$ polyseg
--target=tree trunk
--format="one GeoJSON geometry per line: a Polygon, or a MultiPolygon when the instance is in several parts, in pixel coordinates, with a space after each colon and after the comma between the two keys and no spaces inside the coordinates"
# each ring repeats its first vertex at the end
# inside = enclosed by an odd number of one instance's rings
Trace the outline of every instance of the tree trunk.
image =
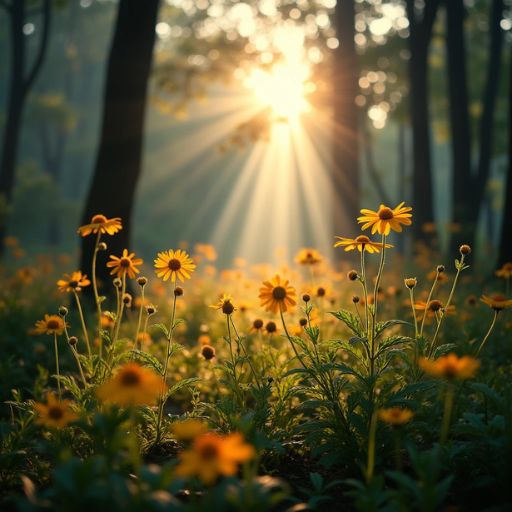
{"type": "Polygon", "coordinates": [[[446,4],[446,14],[447,68],[449,92],[449,113],[451,129],[452,171],[452,221],[460,227],[460,231],[455,232],[452,237],[451,252],[455,253],[460,244],[469,242],[467,237],[476,227],[469,225],[469,211],[472,206],[468,189],[472,191],[470,119],[468,109],[469,101],[466,66],[466,53],[464,35],[464,9],[463,0],[448,0],[446,4]]]}
{"type": "Polygon", "coordinates": [[[508,166],[504,194],[504,207],[503,211],[498,262],[498,266],[502,266],[505,262],[512,262],[512,239],[510,221],[512,218],[512,58],[509,67],[509,91],[508,114],[508,166]]]}
{"type": "Polygon", "coordinates": [[[422,228],[424,224],[433,222],[433,187],[431,167],[431,145],[428,76],[428,53],[432,30],[439,5],[439,0],[426,0],[421,20],[416,12],[414,0],[407,0],[406,5],[410,26],[409,46],[410,50],[409,71],[412,132],[413,170],[412,181],[412,205],[414,209],[414,217],[413,230],[416,240],[429,242],[429,236],[422,228]]]}
{"type": "Polygon", "coordinates": [[[354,39],[355,33],[355,0],[342,0],[337,2],[334,17],[336,31],[340,44],[335,52],[333,66],[334,141],[333,163],[332,174],[334,197],[333,211],[334,215],[333,228],[336,233],[346,233],[353,230],[359,211],[360,189],[359,166],[359,149],[358,108],[355,101],[358,90],[359,69],[354,39]]]}
{"type": "MultiPolygon", "coordinates": [[[[109,58],[105,91],[101,135],[93,179],[89,191],[83,215],[83,224],[89,223],[92,216],[96,214],[122,218],[123,228],[120,233],[106,239],[109,254],[120,254],[124,248],[130,248],[132,216],[135,192],[141,169],[143,142],[143,131],[146,108],[146,96],[151,67],[159,0],[148,0],[144,2],[137,0],[120,0],[115,30],[109,58]]],[[[91,267],[94,243],[93,237],[85,237],[82,244],[81,267],[82,271],[89,273],[91,267]]],[[[99,261],[98,280],[105,282],[108,278],[108,273],[103,261],[99,261]]]]}
{"type": "MultiPolygon", "coordinates": [[[[17,0],[4,7],[9,15],[11,51],[10,74],[7,101],[8,101],[7,116],[3,136],[2,153],[0,157],[0,198],[4,199],[7,210],[10,205],[15,183],[15,173],[21,126],[21,122],[26,98],[29,91],[40,71],[47,49],[51,18],[51,0],[44,0],[42,7],[42,27],[40,44],[33,63],[27,75],[25,77],[26,53],[25,35],[23,33],[23,27],[25,23],[26,9],[26,0],[17,0]]],[[[8,214],[0,218],[0,257],[4,252],[4,241],[7,230],[7,220],[8,214]]]]}

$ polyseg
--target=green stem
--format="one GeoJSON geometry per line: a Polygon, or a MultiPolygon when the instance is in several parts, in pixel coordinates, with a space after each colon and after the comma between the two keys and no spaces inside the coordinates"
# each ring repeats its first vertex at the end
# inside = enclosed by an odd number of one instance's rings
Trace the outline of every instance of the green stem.
{"type": "Polygon", "coordinates": [[[55,359],[56,371],[57,379],[58,395],[60,401],[62,398],[60,379],[59,355],[58,348],[57,333],[54,333],[54,343],[55,359]]]}
{"type": "Polygon", "coordinates": [[[450,381],[447,385],[445,393],[444,408],[441,433],[440,438],[440,444],[443,445],[445,444],[448,438],[451,420],[451,416],[453,407],[454,391],[453,385],[450,381]]]}
{"type": "Polygon", "coordinates": [[[261,385],[258,378],[251,360],[251,358],[248,353],[244,345],[240,336],[239,335],[231,315],[228,315],[230,318],[231,323],[236,336],[238,341],[238,346],[240,346],[243,352],[247,359],[251,372],[253,375],[255,382],[255,383],[259,389],[261,389],[261,385]]]}
{"type": "Polygon", "coordinates": [[[365,251],[363,246],[361,253],[361,282],[363,289],[365,308],[365,319],[366,331],[365,333],[368,341],[369,338],[369,317],[368,294],[366,281],[365,258],[365,251]]]}
{"type": "Polygon", "coordinates": [[[424,326],[427,314],[428,307],[433,295],[434,290],[438,281],[440,273],[439,273],[437,269],[436,270],[436,275],[428,296],[425,308],[422,319],[419,335],[421,337],[423,334],[424,326]]]}
{"type": "Polygon", "coordinates": [[[73,291],[79,313],[82,329],[83,332],[89,358],[90,360],[92,356],[92,355],[89,337],[88,334],[84,316],[80,300],[78,294],[74,289],[73,291]]]}
{"type": "Polygon", "coordinates": [[[124,311],[124,297],[126,289],[126,273],[124,272],[122,276],[122,287],[120,297],[120,301],[119,312],[116,318],[116,322],[114,334],[112,341],[112,347],[118,338],[123,315],[124,311]]]}
{"type": "Polygon", "coordinates": [[[145,286],[141,286],[141,301],[138,318],[137,328],[135,338],[135,343],[138,350],[142,349],[141,348],[141,342],[139,342],[139,335],[142,318],[142,313],[144,305],[145,286]]]}
{"type": "Polygon", "coordinates": [[[102,330],[101,321],[102,317],[101,304],[99,297],[97,283],[96,273],[97,257],[98,249],[101,237],[101,231],[98,231],[95,244],[92,261],[92,273],[91,275],[94,295],[97,312],[98,320],[98,331],[99,353],[99,358],[102,359],[103,342],[102,337],[102,330]]]}
{"type": "Polygon", "coordinates": [[[476,356],[478,356],[486,343],[495,326],[499,311],[495,309],[494,314],[494,316],[490,326],[477,351],[476,356]]]}
{"type": "Polygon", "coordinates": [[[417,341],[418,337],[418,324],[414,306],[414,292],[412,288],[409,288],[409,292],[411,305],[412,312],[414,320],[415,332],[415,338],[417,341]]]}
{"type": "Polygon", "coordinates": [[[375,460],[376,431],[377,427],[377,413],[373,412],[371,419],[370,424],[368,439],[367,469],[366,474],[366,482],[370,483],[373,477],[374,472],[375,460]]]}

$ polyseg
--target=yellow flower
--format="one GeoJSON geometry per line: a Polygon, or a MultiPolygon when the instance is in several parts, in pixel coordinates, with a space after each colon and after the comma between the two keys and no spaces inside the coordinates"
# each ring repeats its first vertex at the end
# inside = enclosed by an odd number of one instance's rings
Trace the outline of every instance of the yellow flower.
{"type": "MultiPolygon", "coordinates": [[[[335,236],[340,240],[334,244],[334,248],[335,247],[343,246],[345,251],[349,251],[357,249],[360,252],[365,251],[371,254],[374,253],[379,253],[383,246],[383,243],[375,242],[371,241],[368,237],[364,235],[360,235],[354,239],[335,236]]],[[[393,246],[389,244],[385,244],[385,248],[392,248],[393,246]]]]}
{"type": "Polygon", "coordinates": [[[411,225],[412,209],[413,208],[404,206],[404,201],[393,209],[381,204],[378,211],[374,211],[366,209],[361,209],[362,216],[358,217],[358,222],[363,224],[362,229],[364,230],[371,227],[371,233],[374,234],[377,232],[384,235],[389,235],[391,229],[397,232],[402,232],[402,225],[411,225]]]}
{"type": "Polygon", "coordinates": [[[64,320],[59,316],[55,315],[51,315],[45,314],[44,319],[37,321],[35,325],[34,334],[55,334],[60,335],[63,333],[65,325],[64,320]]]}
{"type": "Polygon", "coordinates": [[[189,255],[184,251],[180,249],[174,251],[173,249],[158,253],[157,257],[154,261],[156,275],[166,281],[170,278],[172,282],[176,282],[177,278],[183,282],[187,279],[189,279],[196,267],[189,255]]]}
{"type": "Polygon", "coordinates": [[[460,380],[465,380],[473,377],[480,365],[480,363],[476,358],[469,356],[463,356],[459,358],[455,353],[449,353],[451,354],[443,355],[436,360],[432,360],[425,358],[420,358],[419,363],[420,367],[428,374],[436,378],[445,378],[449,380],[457,379],[460,380]]]}
{"type": "Polygon", "coordinates": [[[295,298],[296,292],[294,288],[290,286],[288,280],[281,280],[280,276],[276,275],[271,281],[265,281],[260,289],[259,297],[261,301],[261,306],[274,313],[286,312],[288,308],[294,306],[296,303],[295,298]]]}
{"type": "Polygon", "coordinates": [[[305,265],[316,265],[322,261],[322,255],[316,250],[312,248],[303,248],[296,254],[295,260],[298,264],[305,265]]]}
{"type": "Polygon", "coordinates": [[[143,260],[139,258],[135,258],[135,253],[128,253],[128,249],[123,249],[122,257],[117,257],[113,255],[109,256],[112,261],[107,262],[106,266],[112,269],[110,273],[111,275],[115,275],[121,277],[125,274],[127,274],[129,278],[134,279],[140,271],[137,266],[142,264],[143,260]]]}
{"type": "Polygon", "coordinates": [[[160,376],[148,369],[132,362],[128,363],[121,367],[115,375],[97,389],[97,396],[103,401],[107,401],[122,406],[145,405],[155,405],[158,399],[167,389],[160,376]]]}
{"type": "Polygon", "coordinates": [[[494,294],[490,296],[483,295],[480,300],[486,304],[491,308],[496,311],[501,311],[508,308],[512,307],[512,299],[508,299],[504,296],[500,294],[494,294]]]}
{"type": "Polygon", "coordinates": [[[223,314],[229,315],[236,311],[237,309],[233,303],[233,297],[228,294],[223,294],[220,298],[218,303],[208,306],[213,309],[222,310],[223,314]]]}
{"type": "Polygon", "coordinates": [[[171,430],[175,438],[182,441],[191,441],[200,435],[207,433],[208,428],[206,423],[196,419],[190,418],[185,420],[176,422],[171,425],[171,430]]]}
{"type": "Polygon", "coordinates": [[[117,217],[110,219],[101,214],[99,214],[92,216],[91,223],[79,227],[78,232],[83,237],[87,236],[91,234],[95,234],[99,233],[104,234],[113,235],[122,229],[121,219],[117,217]]]}
{"type": "Polygon", "coordinates": [[[378,416],[380,420],[391,425],[396,426],[402,425],[410,421],[414,414],[411,410],[407,409],[403,409],[398,407],[393,407],[389,408],[383,408],[378,411],[378,416]]]}
{"type": "Polygon", "coordinates": [[[56,282],[60,292],[70,292],[75,290],[78,288],[83,288],[90,285],[90,281],[87,277],[87,275],[83,275],[81,271],[71,272],[71,275],[65,274],[62,276],[64,277],[56,282]]]}
{"type": "Polygon", "coordinates": [[[195,252],[199,255],[203,256],[206,260],[213,261],[217,260],[217,253],[215,249],[212,245],[208,244],[201,244],[199,243],[194,246],[195,252]]]}
{"type": "Polygon", "coordinates": [[[38,414],[38,417],[36,423],[47,427],[60,429],[66,426],[71,422],[76,420],[78,417],[70,408],[71,401],[68,400],[58,401],[54,394],[48,392],[47,397],[47,404],[35,402],[34,407],[38,414]]]}
{"type": "Polygon", "coordinates": [[[496,276],[508,279],[512,277],[512,262],[506,262],[500,269],[495,272],[496,276]]]}
{"type": "Polygon", "coordinates": [[[235,475],[240,464],[250,460],[255,457],[255,451],[253,447],[245,442],[241,434],[237,433],[233,433],[226,436],[221,436],[214,433],[207,433],[196,437],[190,450],[185,451],[180,454],[180,461],[176,469],[176,475],[180,477],[190,478],[195,476],[199,478],[204,484],[209,485],[213,484],[218,477],[235,475]]]}

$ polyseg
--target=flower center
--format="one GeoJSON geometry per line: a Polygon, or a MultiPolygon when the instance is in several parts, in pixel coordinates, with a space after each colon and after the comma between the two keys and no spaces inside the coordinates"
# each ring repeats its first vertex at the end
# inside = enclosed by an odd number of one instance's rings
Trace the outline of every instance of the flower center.
{"type": "Polygon", "coordinates": [[[79,284],[77,280],[73,280],[69,281],[69,286],[72,288],[76,288],[78,285],[79,284]]]}
{"type": "Polygon", "coordinates": [[[48,408],[48,417],[54,420],[59,420],[64,416],[64,412],[60,406],[53,406],[48,408]]]}
{"type": "Polygon", "coordinates": [[[370,241],[369,237],[368,237],[364,235],[361,235],[355,238],[356,242],[361,243],[369,243],[370,241]]]}
{"type": "Polygon", "coordinates": [[[212,444],[208,444],[203,446],[199,449],[199,451],[201,459],[208,461],[213,460],[217,458],[219,452],[217,446],[212,444]]]}
{"type": "Polygon", "coordinates": [[[47,321],[47,328],[51,330],[54,330],[59,328],[60,326],[60,322],[57,320],[55,319],[51,319],[47,321]]]}
{"type": "Polygon", "coordinates": [[[428,309],[435,312],[440,310],[443,306],[441,302],[438,300],[433,300],[429,303],[428,308],[428,309]]]}
{"type": "Polygon", "coordinates": [[[131,266],[131,261],[129,258],[123,257],[120,261],[120,266],[124,268],[130,268],[131,266]]]}
{"type": "Polygon", "coordinates": [[[180,260],[176,259],[177,258],[173,258],[169,260],[168,264],[168,268],[173,271],[177,271],[181,269],[181,264],[180,260]]]}
{"type": "Polygon", "coordinates": [[[94,224],[102,224],[106,222],[107,220],[107,218],[103,215],[100,214],[98,215],[93,216],[91,223],[94,224]]]}
{"type": "Polygon", "coordinates": [[[284,287],[280,286],[276,286],[272,291],[272,295],[275,300],[280,301],[284,300],[286,297],[286,290],[284,287]]]}
{"type": "Polygon", "coordinates": [[[228,301],[224,301],[222,305],[222,312],[225,314],[229,315],[233,313],[234,311],[234,306],[229,299],[228,301]]]}
{"type": "Polygon", "coordinates": [[[123,386],[129,387],[133,387],[139,384],[140,382],[140,376],[137,372],[130,370],[126,370],[122,372],[121,379],[120,379],[123,386]]]}
{"type": "Polygon", "coordinates": [[[275,323],[271,321],[267,323],[266,328],[266,329],[268,333],[272,333],[276,331],[277,328],[275,323]]]}
{"type": "Polygon", "coordinates": [[[393,219],[394,215],[393,211],[388,207],[381,207],[378,212],[378,215],[381,220],[388,220],[393,219]]]}
{"type": "Polygon", "coordinates": [[[500,294],[497,294],[492,297],[493,301],[498,302],[504,302],[506,299],[506,297],[500,294]]]}

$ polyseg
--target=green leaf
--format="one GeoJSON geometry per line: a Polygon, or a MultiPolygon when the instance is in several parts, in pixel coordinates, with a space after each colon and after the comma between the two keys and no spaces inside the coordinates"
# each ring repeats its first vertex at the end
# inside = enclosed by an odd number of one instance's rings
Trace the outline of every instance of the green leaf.
{"type": "Polygon", "coordinates": [[[363,337],[363,334],[358,317],[354,314],[346,310],[341,310],[337,312],[330,312],[332,315],[341,321],[355,334],[359,337],[363,337]]]}

